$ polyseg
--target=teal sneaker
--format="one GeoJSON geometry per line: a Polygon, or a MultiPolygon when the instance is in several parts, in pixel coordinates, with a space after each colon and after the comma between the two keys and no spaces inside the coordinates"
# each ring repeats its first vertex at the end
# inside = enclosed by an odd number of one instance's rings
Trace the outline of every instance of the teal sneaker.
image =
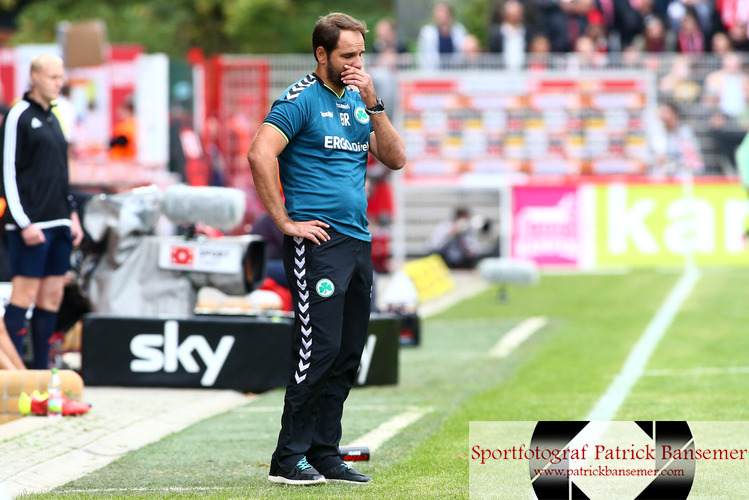
{"type": "Polygon", "coordinates": [[[342,462],[341,464],[333,467],[323,473],[323,475],[327,481],[338,482],[346,482],[350,483],[363,484],[371,481],[373,479],[361,473],[352,467],[342,462]]]}
{"type": "Polygon", "coordinates": [[[274,456],[271,461],[270,472],[268,478],[271,483],[294,485],[306,485],[323,484],[326,482],[326,478],[307,462],[306,456],[300,459],[296,465],[289,471],[284,471],[278,464],[274,456]]]}

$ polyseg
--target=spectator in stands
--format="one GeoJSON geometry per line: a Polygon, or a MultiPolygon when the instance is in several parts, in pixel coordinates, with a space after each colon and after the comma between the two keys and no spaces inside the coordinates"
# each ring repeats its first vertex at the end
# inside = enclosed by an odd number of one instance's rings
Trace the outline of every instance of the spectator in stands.
{"type": "Polygon", "coordinates": [[[452,55],[462,53],[463,45],[467,31],[463,25],[455,21],[452,7],[446,3],[437,3],[433,9],[432,16],[433,22],[422,27],[419,33],[417,45],[417,50],[419,57],[419,61],[423,68],[433,69],[440,67],[440,62],[449,59],[452,55]]]}
{"type": "Polygon", "coordinates": [[[539,33],[543,32],[543,17],[539,6],[548,3],[548,0],[490,0],[491,8],[489,18],[491,24],[501,23],[505,3],[513,1],[519,1],[523,6],[523,23],[527,30],[533,33],[539,33]]]}
{"type": "Polygon", "coordinates": [[[641,49],[637,44],[631,44],[622,49],[619,60],[620,60],[620,66],[624,69],[640,69],[643,67],[645,55],[641,49]]]}
{"type": "Polygon", "coordinates": [[[682,105],[695,104],[698,100],[702,89],[697,81],[696,76],[692,74],[692,62],[690,56],[685,54],[680,54],[673,57],[670,71],[661,78],[658,87],[661,99],[672,100],[678,104],[682,105]]]}
{"type": "Polygon", "coordinates": [[[480,40],[474,35],[469,33],[465,37],[461,54],[462,55],[461,66],[467,69],[473,69],[482,68],[487,66],[484,56],[485,52],[484,48],[481,44],[480,40]]]}
{"type": "Polygon", "coordinates": [[[664,19],[667,15],[667,9],[669,4],[672,0],[649,0],[652,5],[652,13],[664,19]]]}
{"type": "Polygon", "coordinates": [[[596,0],[596,10],[601,13],[608,33],[610,34],[610,44],[611,51],[617,52],[623,50],[631,44],[635,36],[642,33],[643,19],[648,11],[649,3],[641,0],[637,5],[629,0],[596,0]]]}
{"type": "Polygon", "coordinates": [[[485,50],[480,41],[475,35],[469,33],[464,37],[463,48],[460,54],[456,54],[449,59],[442,62],[442,68],[446,69],[459,70],[490,69],[494,69],[495,65],[485,57],[485,50]]]}
{"type": "Polygon", "coordinates": [[[596,10],[591,10],[588,15],[587,26],[584,35],[592,40],[596,52],[605,54],[610,51],[608,34],[604,18],[600,12],[596,10]]]}
{"type": "Polygon", "coordinates": [[[727,32],[734,50],[744,52],[749,51],[749,41],[747,29],[747,23],[741,22],[732,26],[727,32]]]}
{"type": "MultiPolygon", "coordinates": [[[[593,12],[597,13],[600,17],[602,23],[606,30],[606,32],[610,34],[612,40],[619,37],[618,29],[616,24],[617,20],[616,9],[616,0],[596,0],[593,12]]],[[[621,43],[617,39],[617,44],[621,43]]]]}
{"type": "Polygon", "coordinates": [[[692,129],[686,124],[682,122],[680,111],[676,104],[669,102],[664,102],[658,108],[658,119],[654,123],[649,133],[650,145],[653,152],[653,161],[650,174],[658,176],[673,176],[688,172],[695,174],[703,173],[704,165],[699,145],[692,129]]]}
{"type": "Polygon", "coordinates": [[[743,0],[716,0],[714,7],[719,18],[723,28],[728,31],[732,30],[736,25],[746,25],[749,20],[749,4],[743,0]]]}
{"type": "Polygon", "coordinates": [[[568,70],[576,71],[583,70],[595,70],[605,68],[607,64],[607,55],[596,50],[595,42],[590,37],[583,35],[578,38],[575,43],[575,48],[574,55],[570,56],[568,60],[568,70]]]}
{"type": "Polygon", "coordinates": [[[663,19],[666,17],[667,3],[672,0],[627,0],[631,8],[635,10],[643,19],[649,16],[654,15],[663,19]]]}
{"type": "Polygon", "coordinates": [[[747,100],[749,96],[749,77],[743,73],[741,57],[738,53],[730,52],[723,56],[720,69],[709,73],[703,86],[702,115],[700,123],[706,123],[705,133],[713,142],[717,163],[709,166],[720,173],[733,171],[734,153],[742,140],[749,126],[747,100]]]}
{"type": "Polygon", "coordinates": [[[545,34],[537,33],[530,40],[528,51],[528,60],[527,65],[528,69],[546,69],[550,66],[551,46],[549,39],[545,34]]]}
{"type": "Polygon", "coordinates": [[[398,38],[396,24],[392,18],[387,17],[379,20],[375,26],[375,38],[373,44],[373,51],[375,55],[373,62],[369,67],[369,73],[378,91],[378,95],[388,107],[391,114],[395,115],[398,105],[397,80],[395,73],[404,62],[399,61],[399,56],[407,52],[405,44],[398,38]]]}
{"type": "Polygon", "coordinates": [[[668,5],[667,12],[669,27],[674,33],[679,33],[682,25],[687,16],[692,16],[705,41],[709,40],[714,30],[712,24],[712,20],[715,12],[713,4],[713,0],[671,0],[668,5]]]}
{"type": "Polygon", "coordinates": [[[528,50],[529,54],[539,55],[543,56],[547,55],[551,53],[551,43],[549,39],[545,34],[541,33],[537,33],[531,38],[528,50]]]}
{"type": "Polygon", "coordinates": [[[643,53],[643,68],[648,71],[654,74],[662,74],[668,64],[662,54],[656,53],[643,53]]]}
{"type": "Polygon", "coordinates": [[[634,38],[633,43],[639,47],[643,52],[654,53],[672,52],[676,47],[675,40],[672,32],[667,29],[662,19],[656,16],[652,15],[643,20],[644,24],[643,32],[634,38]]]}
{"type": "Polygon", "coordinates": [[[402,54],[407,52],[407,48],[404,42],[398,37],[396,24],[393,18],[386,17],[381,19],[376,23],[374,31],[374,39],[372,47],[372,52],[377,55],[378,64],[387,65],[396,64],[397,54],[402,54]],[[387,64],[380,60],[384,57],[388,59],[387,64]]]}
{"type": "Polygon", "coordinates": [[[429,253],[439,254],[450,268],[472,269],[480,257],[480,247],[476,230],[472,226],[470,212],[467,207],[457,207],[451,219],[441,222],[435,229],[429,238],[427,244],[429,253]]]}
{"type": "Polygon", "coordinates": [[[508,0],[502,3],[501,12],[495,8],[489,30],[489,50],[493,53],[501,53],[505,68],[515,70],[523,68],[530,43],[531,30],[527,29],[524,23],[524,5],[518,0],[508,0]]]}
{"type": "MultiPolygon", "coordinates": [[[[714,154],[712,159],[714,162],[708,165],[709,173],[721,175],[735,175],[734,155],[739,145],[742,141],[747,131],[738,121],[734,120],[720,112],[714,112],[703,118],[706,124],[701,131],[707,140],[711,141],[714,154]]],[[[698,124],[704,123],[701,120],[698,124]]]]}
{"type": "Polygon", "coordinates": [[[713,34],[711,42],[711,50],[714,55],[722,56],[734,50],[733,48],[731,40],[727,33],[721,31],[713,34]]]}
{"type": "Polygon", "coordinates": [[[697,16],[694,9],[687,9],[679,24],[679,28],[676,32],[677,42],[677,48],[680,53],[701,54],[707,51],[705,35],[700,27],[697,16]]]}
{"type": "Polygon", "coordinates": [[[709,103],[713,104],[718,110],[733,119],[738,119],[746,112],[749,95],[749,77],[743,72],[741,56],[734,52],[729,52],[722,57],[721,69],[709,73],[705,80],[704,87],[705,96],[709,103]]]}
{"type": "Polygon", "coordinates": [[[537,6],[541,9],[544,30],[551,43],[551,49],[552,53],[573,52],[576,40],[585,32],[587,22],[587,15],[594,7],[594,0],[537,0],[537,6]]]}
{"type": "Polygon", "coordinates": [[[749,44],[747,28],[749,24],[749,3],[744,0],[716,0],[715,7],[721,23],[729,38],[734,49],[738,51],[749,51],[749,44]]]}

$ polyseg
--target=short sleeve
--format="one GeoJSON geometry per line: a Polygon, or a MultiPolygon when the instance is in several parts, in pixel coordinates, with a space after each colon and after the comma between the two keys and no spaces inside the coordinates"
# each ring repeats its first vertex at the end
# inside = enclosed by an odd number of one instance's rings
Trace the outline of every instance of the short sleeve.
{"type": "Polygon", "coordinates": [[[303,128],[306,122],[306,115],[302,103],[285,99],[278,99],[273,105],[270,112],[263,122],[273,126],[279,130],[286,138],[288,142],[303,128]]]}

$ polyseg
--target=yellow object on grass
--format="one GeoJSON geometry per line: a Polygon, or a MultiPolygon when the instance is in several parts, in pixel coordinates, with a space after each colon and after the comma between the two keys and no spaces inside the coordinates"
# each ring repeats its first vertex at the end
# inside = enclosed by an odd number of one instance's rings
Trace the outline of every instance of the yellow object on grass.
{"type": "Polygon", "coordinates": [[[434,254],[429,256],[406,263],[403,268],[405,272],[411,279],[418,294],[419,301],[423,302],[440,296],[452,290],[455,285],[450,271],[441,256],[434,254]]]}

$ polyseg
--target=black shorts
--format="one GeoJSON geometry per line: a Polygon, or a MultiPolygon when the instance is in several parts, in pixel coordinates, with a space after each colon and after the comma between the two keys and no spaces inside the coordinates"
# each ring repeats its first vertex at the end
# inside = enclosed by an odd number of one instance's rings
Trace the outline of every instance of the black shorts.
{"type": "Polygon", "coordinates": [[[10,264],[10,276],[21,276],[39,278],[64,275],[70,268],[70,259],[73,246],[71,233],[69,227],[63,226],[43,230],[47,242],[32,246],[26,246],[20,231],[8,231],[8,249],[10,264]]]}

